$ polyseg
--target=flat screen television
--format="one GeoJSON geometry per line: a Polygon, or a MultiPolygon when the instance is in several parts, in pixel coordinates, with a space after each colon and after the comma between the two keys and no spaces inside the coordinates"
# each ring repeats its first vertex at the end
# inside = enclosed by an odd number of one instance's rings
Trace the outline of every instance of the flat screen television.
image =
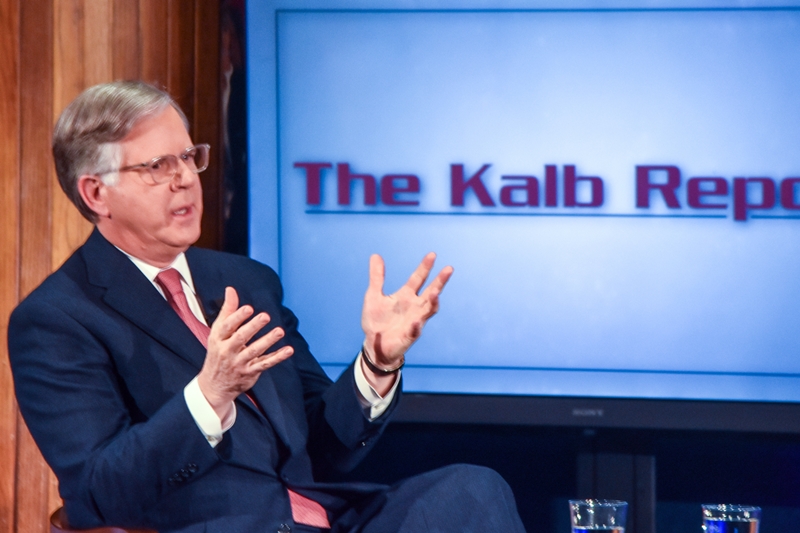
{"type": "Polygon", "coordinates": [[[283,279],[287,305],[299,316],[301,329],[324,368],[334,378],[352,361],[361,344],[360,311],[372,252],[386,259],[386,292],[399,288],[426,252],[437,251],[437,266],[453,265],[456,272],[441,298],[441,310],[406,357],[404,414],[406,420],[800,432],[800,10],[795,3],[737,2],[653,1],[644,8],[625,3],[435,0],[272,0],[247,3],[250,256],[274,267],[283,279]]]}

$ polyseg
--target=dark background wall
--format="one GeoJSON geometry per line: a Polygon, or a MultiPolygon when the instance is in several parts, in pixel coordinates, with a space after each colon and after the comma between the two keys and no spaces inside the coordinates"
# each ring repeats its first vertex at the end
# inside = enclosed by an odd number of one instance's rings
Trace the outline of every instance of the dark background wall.
{"type": "Polygon", "coordinates": [[[615,429],[536,427],[529,426],[397,423],[390,426],[372,454],[353,472],[344,477],[390,483],[407,476],[456,462],[463,462],[488,466],[500,472],[513,488],[521,515],[529,533],[567,533],[569,529],[568,499],[577,497],[577,456],[582,453],[629,453],[654,455],[656,465],[656,530],[660,533],[701,533],[701,503],[737,503],[759,505],[764,509],[761,533],[783,533],[796,530],[800,519],[800,439],[795,436],[726,432],[629,430],[615,429]]]}

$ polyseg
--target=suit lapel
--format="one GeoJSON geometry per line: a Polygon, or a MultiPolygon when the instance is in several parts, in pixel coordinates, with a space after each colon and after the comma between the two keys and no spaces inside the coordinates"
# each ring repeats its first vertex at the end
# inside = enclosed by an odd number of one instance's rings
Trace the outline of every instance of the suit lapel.
{"type": "Polygon", "coordinates": [[[95,229],[82,251],[87,267],[89,283],[106,289],[103,299],[106,303],[146,333],[199,370],[202,366],[206,352],[203,346],[152,284],[126,256],[111,244],[95,229]]]}

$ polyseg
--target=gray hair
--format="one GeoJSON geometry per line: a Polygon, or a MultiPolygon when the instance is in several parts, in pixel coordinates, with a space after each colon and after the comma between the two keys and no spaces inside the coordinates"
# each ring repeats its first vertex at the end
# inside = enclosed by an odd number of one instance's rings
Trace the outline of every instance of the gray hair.
{"type": "Polygon", "coordinates": [[[123,140],[140,121],[160,114],[170,105],[178,112],[188,129],[188,122],[183,112],[168,93],[152,85],[139,81],[118,81],[93,86],[84,91],[61,113],[54,130],[52,147],[57,176],[62,189],[83,216],[92,222],[96,222],[97,216],[84,202],[78,191],[78,178],[87,174],[103,174],[103,182],[115,186],[118,175],[114,170],[120,164],[122,156],[119,142],[123,140]]]}

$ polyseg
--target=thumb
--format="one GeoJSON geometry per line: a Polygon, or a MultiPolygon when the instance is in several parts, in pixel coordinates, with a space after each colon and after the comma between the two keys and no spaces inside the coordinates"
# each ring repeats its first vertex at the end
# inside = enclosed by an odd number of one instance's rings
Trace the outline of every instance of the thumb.
{"type": "Polygon", "coordinates": [[[239,308],[239,301],[238,294],[233,287],[226,287],[224,301],[219,313],[217,320],[223,320],[229,316],[239,308]]]}

